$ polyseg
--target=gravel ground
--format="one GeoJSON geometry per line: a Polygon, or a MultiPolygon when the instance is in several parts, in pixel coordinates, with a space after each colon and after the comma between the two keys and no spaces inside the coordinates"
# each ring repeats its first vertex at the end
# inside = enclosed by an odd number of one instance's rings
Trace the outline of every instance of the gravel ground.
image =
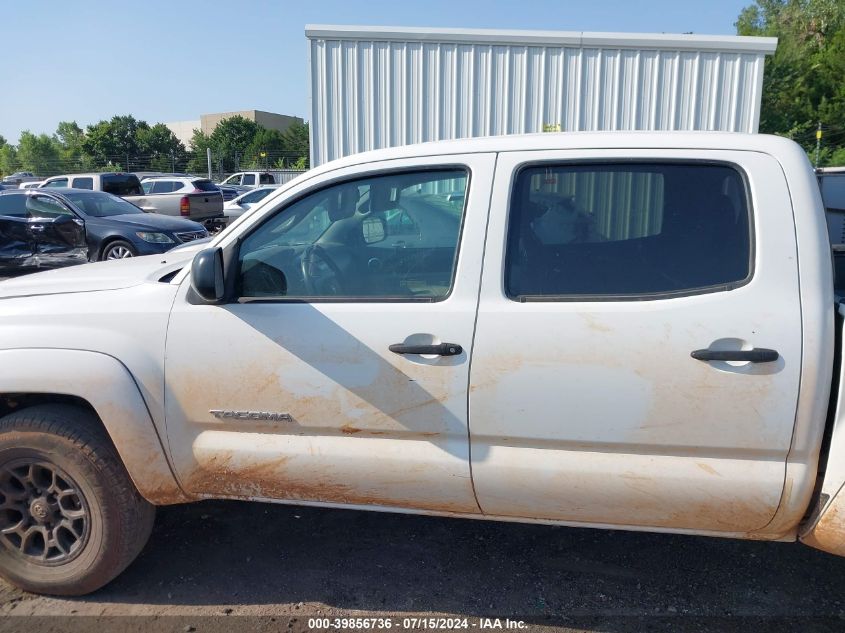
{"type": "MultiPolygon", "coordinates": [[[[238,630],[267,630],[271,624],[287,623],[278,630],[304,629],[309,616],[435,614],[522,619],[532,628],[555,626],[581,631],[682,630],[845,630],[845,607],[841,590],[845,560],[797,544],[750,542],[695,537],[540,526],[227,501],[211,501],[160,509],[152,539],[135,563],[109,586],[86,598],[60,599],[32,596],[0,583],[0,616],[52,615],[96,616],[116,630],[131,619],[131,630],[224,631],[235,627],[231,616],[243,615],[238,630]],[[154,618],[108,619],[128,615],[158,616],[154,618]]],[[[34,622],[45,622],[48,630],[82,630],[90,628],[90,617],[46,619],[2,617],[0,630],[32,630],[34,622]]]]}

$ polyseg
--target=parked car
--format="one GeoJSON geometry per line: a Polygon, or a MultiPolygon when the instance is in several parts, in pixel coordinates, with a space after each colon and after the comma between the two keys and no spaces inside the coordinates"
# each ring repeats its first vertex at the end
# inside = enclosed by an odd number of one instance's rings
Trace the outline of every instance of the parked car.
{"type": "Polygon", "coordinates": [[[243,193],[234,199],[224,204],[224,214],[228,223],[237,218],[257,204],[278,188],[278,185],[265,185],[243,193]]]}
{"type": "Polygon", "coordinates": [[[41,179],[31,172],[27,171],[23,171],[17,172],[3,178],[1,182],[5,185],[18,185],[25,182],[37,181],[41,179]]]}
{"type": "Polygon", "coordinates": [[[109,172],[103,173],[86,173],[62,175],[47,178],[40,184],[38,188],[66,188],[87,189],[97,191],[102,191],[123,197],[129,197],[142,195],[143,191],[139,180],[133,173],[109,172]]]}
{"type": "Polygon", "coordinates": [[[208,234],[204,227],[188,220],[145,213],[133,205],[114,195],[87,190],[67,188],[60,190],[13,190],[0,193],[0,268],[58,267],[91,261],[117,259],[164,252],[175,246],[192,240],[205,238],[208,234]]]}
{"type": "Polygon", "coordinates": [[[119,574],[141,550],[151,531],[155,505],[211,498],[245,499],[492,519],[803,543],[845,556],[845,401],[840,360],[844,309],[835,298],[824,210],[812,169],[801,146],[780,137],[715,133],[575,133],[466,139],[360,153],[317,167],[195,252],[190,247],[161,256],[43,273],[0,283],[0,368],[0,404],[0,487],[6,501],[0,516],[0,575],[28,591],[67,594],[92,592],[119,574]]]}
{"type": "Polygon", "coordinates": [[[164,177],[146,179],[141,183],[145,195],[129,199],[144,211],[184,217],[203,223],[210,228],[223,221],[223,195],[217,185],[205,178],[168,176],[164,177]]]}
{"type": "Polygon", "coordinates": [[[217,185],[223,195],[224,203],[228,202],[239,196],[241,194],[249,190],[239,187],[236,188],[231,186],[225,185],[217,185]]]}
{"type": "Polygon", "coordinates": [[[231,186],[245,188],[252,188],[263,185],[277,184],[274,176],[267,172],[253,171],[235,173],[224,180],[219,184],[223,186],[231,186]]]}

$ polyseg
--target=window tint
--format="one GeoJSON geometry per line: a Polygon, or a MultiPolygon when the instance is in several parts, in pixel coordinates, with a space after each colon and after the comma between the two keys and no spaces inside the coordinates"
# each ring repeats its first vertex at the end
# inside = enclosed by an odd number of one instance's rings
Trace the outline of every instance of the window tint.
{"type": "Polygon", "coordinates": [[[845,211],[845,174],[839,174],[835,175],[825,175],[821,177],[822,191],[822,195],[824,202],[824,206],[828,209],[832,209],[841,211],[845,211]]]}
{"type": "Polygon", "coordinates": [[[27,213],[26,208],[26,196],[22,195],[0,195],[0,215],[8,217],[16,217],[21,218],[26,217],[27,213]]]}
{"type": "Polygon", "coordinates": [[[240,296],[245,297],[284,296],[295,298],[344,297],[353,298],[385,298],[430,301],[445,298],[451,289],[462,222],[467,176],[464,170],[444,170],[376,176],[338,184],[308,195],[273,215],[245,239],[240,251],[240,296]]]}
{"type": "Polygon", "coordinates": [[[151,193],[154,194],[171,193],[176,189],[181,188],[181,183],[176,182],[172,181],[160,180],[158,181],[154,181],[152,185],[151,193]]]}
{"type": "Polygon", "coordinates": [[[46,219],[54,219],[60,216],[65,215],[73,216],[72,212],[57,201],[46,196],[41,195],[37,196],[29,196],[26,204],[29,218],[46,219]]]}
{"type": "Polygon", "coordinates": [[[50,181],[45,184],[43,188],[64,188],[68,187],[68,178],[59,178],[50,181]]]}
{"type": "Polygon", "coordinates": [[[517,175],[511,202],[505,276],[506,293],[512,298],[579,296],[632,296],[681,291],[732,284],[746,280],[750,271],[749,217],[744,182],[738,171],[725,165],[699,164],[625,164],[551,165],[523,168],[517,175]]]}
{"type": "Polygon", "coordinates": [[[275,190],[271,189],[258,189],[244,195],[240,200],[241,203],[256,203],[263,199],[275,190]]]}
{"type": "Polygon", "coordinates": [[[247,174],[243,175],[241,184],[246,186],[250,186],[255,185],[255,175],[253,174],[247,174]]]}
{"type": "Polygon", "coordinates": [[[89,189],[93,189],[93,177],[80,177],[78,178],[74,178],[72,182],[72,188],[89,189]]]}
{"type": "Polygon", "coordinates": [[[143,195],[143,190],[137,177],[133,174],[116,174],[102,176],[102,190],[108,193],[120,196],[143,195]]]}
{"type": "Polygon", "coordinates": [[[260,174],[259,179],[260,184],[264,185],[267,184],[275,184],[275,178],[270,174],[260,174]]]}
{"type": "Polygon", "coordinates": [[[209,180],[205,179],[206,180],[196,180],[192,183],[195,189],[206,192],[216,192],[219,190],[218,186],[209,180]]]}
{"type": "Polygon", "coordinates": [[[117,215],[134,214],[140,214],[145,212],[124,199],[102,192],[67,192],[66,196],[77,208],[86,214],[96,217],[109,217],[117,215]]]}

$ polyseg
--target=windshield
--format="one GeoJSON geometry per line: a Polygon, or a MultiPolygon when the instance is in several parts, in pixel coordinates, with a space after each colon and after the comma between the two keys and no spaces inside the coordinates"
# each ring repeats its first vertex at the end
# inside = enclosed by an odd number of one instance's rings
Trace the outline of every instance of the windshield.
{"type": "Polygon", "coordinates": [[[66,198],[87,215],[95,217],[108,217],[127,214],[139,214],[144,213],[141,209],[126,201],[120,198],[110,194],[101,192],[64,192],[66,198]]]}
{"type": "Polygon", "coordinates": [[[238,201],[242,203],[256,203],[263,199],[271,193],[275,189],[261,189],[255,190],[244,195],[240,197],[238,201]]]}

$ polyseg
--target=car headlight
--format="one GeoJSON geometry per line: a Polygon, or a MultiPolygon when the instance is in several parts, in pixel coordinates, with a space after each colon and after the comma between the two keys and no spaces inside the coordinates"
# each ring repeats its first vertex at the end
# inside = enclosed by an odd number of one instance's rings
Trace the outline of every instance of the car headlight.
{"type": "Polygon", "coordinates": [[[173,239],[163,233],[153,232],[137,232],[136,235],[143,240],[150,243],[157,243],[162,244],[171,243],[175,243],[173,239]]]}

